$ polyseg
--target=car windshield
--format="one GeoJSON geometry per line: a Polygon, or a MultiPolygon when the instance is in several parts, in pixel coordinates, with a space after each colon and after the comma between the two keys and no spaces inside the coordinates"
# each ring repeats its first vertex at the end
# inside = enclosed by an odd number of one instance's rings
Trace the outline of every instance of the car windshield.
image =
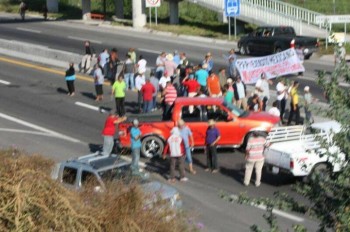
{"type": "Polygon", "coordinates": [[[235,115],[238,117],[244,117],[248,115],[250,113],[247,111],[245,111],[239,108],[234,105],[230,104],[232,105],[228,106],[224,103],[223,105],[228,109],[235,115]]]}
{"type": "Polygon", "coordinates": [[[148,177],[149,177],[148,173],[140,172],[132,172],[131,165],[129,164],[127,165],[123,165],[123,166],[104,171],[99,172],[99,174],[103,181],[121,180],[122,181],[127,184],[135,181],[141,184],[148,182],[148,177]]]}

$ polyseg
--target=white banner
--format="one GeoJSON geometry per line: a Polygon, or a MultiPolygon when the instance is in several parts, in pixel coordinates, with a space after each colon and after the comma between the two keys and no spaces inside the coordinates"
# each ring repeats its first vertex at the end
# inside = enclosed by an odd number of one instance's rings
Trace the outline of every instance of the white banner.
{"type": "Polygon", "coordinates": [[[299,59],[296,53],[295,49],[291,48],[282,52],[267,56],[255,58],[239,59],[236,62],[236,67],[243,81],[247,84],[255,84],[260,77],[261,73],[265,73],[268,79],[274,78],[276,77],[294,73],[303,72],[305,71],[304,67],[302,63],[299,59]]]}
{"type": "Polygon", "coordinates": [[[146,6],[147,7],[160,7],[161,3],[161,0],[145,0],[146,6]]]}

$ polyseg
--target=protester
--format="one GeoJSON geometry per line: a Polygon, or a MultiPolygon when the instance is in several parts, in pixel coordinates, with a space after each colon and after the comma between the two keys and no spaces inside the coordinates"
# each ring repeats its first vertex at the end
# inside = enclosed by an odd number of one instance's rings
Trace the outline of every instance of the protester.
{"type": "Polygon", "coordinates": [[[186,57],[186,54],[184,53],[180,53],[180,63],[177,67],[177,69],[179,77],[179,82],[180,86],[179,93],[180,96],[188,96],[188,92],[187,92],[185,87],[182,84],[185,78],[188,77],[188,74],[193,71],[191,71],[191,67],[187,65],[189,63],[186,57]]]}
{"type": "Polygon", "coordinates": [[[132,57],[128,54],[126,54],[126,60],[125,60],[123,69],[124,75],[124,80],[126,84],[126,89],[128,90],[130,86],[131,91],[132,90],[134,90],[135,86],[134,81],[135,69],[135,65],[131,58],[132,57]]]}
{"type": "Polygon", "coordinates": [[[274,101],[272,105],[272,108],[269,109],[268,113],[274,116],[279,117],[280,117],[280,111],[277,107],[278,105],[277,101],[274,101]]]}
{"type": "Polygon", "coordinates": [[[145,70],[139,70],[138,75],[136,77],[135,82],[135,86],[138,92],[138,111],[141,112],[142,112],[141,108],[142,100],[142,93],[141,91],[142,87],[145,83],[146,79],[144,73],[147,70],[143,69],[145,70]]]}
{"type": "Polygon", "coordinates": [[[135,48],[129,48],[128,53],[129,54],[131,59],[134,64],[136,64],[136,60],[137,54],[136,56],[135,48]]]}
{"type": "Polygon", "coordinates": [[[180,55],[178,51],[176,50],[175,50],[173,55],[173,59],[174,63],[178,66],[180,63],[180,55]]]}
{"type": "Polygon", "coordinates": [[[157,57],[156,62],[156,74],[155,74],[158,79],[159,80],[163,75],[165,69],[164,68],[164,63],[166,59],[166,54],[165,52],[161,52],[161,54],[157,57]]]}
{"type": "Polygon", "coordinates": [[[20,16],[23,22],[25,19],[25,15],[27,8],[28,10],[27,4],[23,1],[22,0],[19,6],[19,10],[20,16]]]}
{"type": "Polygon", "coordinates": [[[150,81],[154,88],[155,88],[155,92],[152,95],[152,110],[150,111],[155,111],[157,108],[157,98],[159,91],[159,81],[156,77],[154,71],[151,71],[150,76],[150,81]]]}
{"type": "Polygon", "coordinates": [[[335,49],[334,54],[334,61],[335,67],[338,63],[339,64],[343,61],[345,61],[346,57],[346,50],[344,46],[343,47],[343,43],[338,43],[338,51],[337,48],[335,49]]]}
{"type": "Polygon", "coordinates": [[[94,49],[92,47],[90,43],[90,41],[85,41],[84,45],[85,49],[85,54],[82,59],[81,64],[81,69],[79,70],[83,70],[84,73],[89,73],[90,71],[90,67],[92,58],[94,53],[94,49]]]}
{"type": "Polygon", "coordinates": [[[262,110],[262,106],[263,104],[259,96],[260,95],[255,94],[254,95],[248,98],[248,104],[247,108],[248,108],[247,110],[256,112],[260,112],[262,110]]]}
{"type": "Polygon", "coordinates": [[[282,77],[276,86],[277,96],[277,108],[279,109],[280,113],[280,119],[282,124],[283,124],[283,120],[286,104],[287,98],[288,96],[287,87],[285,84],[285,79],[283,78],[282,77]]]}
{"type": "Polygon", "coordinates": [[[107,156],[110,155],[113,149],[114,143],[114,137],[116,130],[116,124],[120,123],[126,120],[128,118],[124,117],[120,117],[120,118],[116,115],[112,113],[112,110],[105,122],[104,127],[102,133],[103,139],[104,137],[103,150],[103,155],[107,156]]]}
{"type": "Polygon", "coordinates": [[[70,96],[74,96],[75,94],[75,89],[74,82],[76,78],[75,74],[74,63],[70,63],[69,66],[69,67],[66,71],[65,76],[66,84],[67,82],[68,94],[70,96]]]}
{"type": "Polygon", "coordinates": [[[148,113],[151,112],[153,104],[153,94],[155,93],[155,89],[151,82],[149,78],[146,78],[146,83],[142,86],[141,91],[143,98],[143,111],[144,113],[148,113]]]}
{"type": "Polygon", "coordinates": [[[178,127],[174,127],[171,131],[171,135],[168,139],[163,153],[163,157],[165,160],[166,155],[169,154],[170,158],[170,175],[169,182],[174,183],[175,183],[176,179],[175,178],[175,170],[177,162],[179,166],[180,180],[181,181],[188,181],[188,179],[185,175],[184,160],[185,162],[185,146],[178,127]]]}
{"type": "Polygon", "coordinates": [[[305,86],[304,91],[304,106],[306,123],[309,124],[315,123],[314,122],[314,117],[313,119],[312,113],[310,109],[311,104],[315,101],[315,100],[310,92],[310,88],[309,86],[305,86]]]}
{"type": "Polygon", "coordinates": [[[266,139],[257,132],[252,132],[247,142],[245,157],[246,161],[245,172],[244,181],[244,185],[247,186],[250,184],[251,177],[253,169],[254,167],[256,176],[255,185],[257,187],[259,187],[261,183],[261,178],[262,170],[264,163],[264,158],[263,154],[265,146],[266,139]]]}
{"type": "Polygon", "coordinates": [[[208,52],[205,57],[202,63],[202,68],[205,64],[206,65],[205,68],[205,69],[208,73],[212,71],[214,63],[213,64],[212,54],[209,52],[208,52]]]}
{"type": "Polygon", "coordinates": [[[107,70],[106,77],[110,82],[110,83],[112,87],[118,74],[118,67],[121,63],[121,61],[119,59],[118,50],[115,48],[113,48],[110,53],[110,56],[109,61],[107,67],[108,67],[107,70]]]}
{"type": "Polygon", "coordinates": [[[247,97],[246,86],[243,81],[242,81],[240,76],[238,76],[236,81],[233,85],[234,93],[235,103],[238,108],[242,108],[241,107],[245,110],[247,107],[247,97]]]}
{"type": "Polygon", "coordinates": [[[200,68],[195,72],[195,77],[198,82],[201,86],[201,90],[203,91],[204,94],[207,90],[207,80],[209,75],[207,70],[207,64],[205,64],[202,66],[201,64],[197,66],[200,68]]]}
{"type": "Polygon", "coordinates": [[[228,56],[224,55],[223,55],[225,59],[228,63],[228,75],[229,77],[234,79],[237,75],[236,65],[237,57],[234,49],[231,49],[229,52],[228,56]]]}
{"type": "Polygon", "coordinates": [[[136,119],[134,119],[132,124],[133,124],[132,128],[130,129],[131,149],[132,159],[131,164],[131,168],[134,173],[138,173],[139,171],[139,162],[141,150],[141,136],[142,136],[141,132],[139,128],[139,121],[136,119]]]}
{"type": "Polygon", "coordinates": [[[212,72],[207,79],[207,85],[208,93],[210,97],[218,97],[222,96],[220,84],[218,76],[216,74],[212,72]]]}
{"type": "Polygon", "coordinates": [[[164,120],[168,120],[169,119],[171,107],[172,107],[177,97],[177,92],[175,88],[171,83],[172,82],[167,82],[167,84],[164,90],[162,95],[164,96],[164,103],[163,118],[164,120]]]}
{"type": "MultiPolygon", "coordinates": [[[[306,48],[302,45],[301,44],[297,45],[297,46],[296,50],[295,50],[301,64],[305,63],[304,62],[304,56],[305,58],[304,52],[304,48],[306,48]]],[[[303,76],[303,72],[299,72],[298,75],[299,76],[303,76]]]]}
{"type": "Polygon", "coordinates": [[[261,73],[260,79],[257,82],[255,86],[256,94],[258,94],[261,99],[263,104],[262,108],[262,112],[266,110],[267,103],[270,97],[269,89],[269,85],[272,85],[272,81],[267,79],[265,72],[261,73]]]}
{"type": "Polygon", "coordinates": [[[159,83],[160,91],[163,91],[165,89],[167,82],[171,82],[171,80],[170,76],[169,76],[167,71],[165,70],[162,77],[160,78],[159,83]]]}
{"type": "Polygon", "coordinates": [[[110,55],[109,54],[108,49],[104,49],[103,52],[100,53],[98,58],[100,67],[103,69],[103,74],[106,75],[108,70],[108,64],[110,55]]]}
{"type": "Polygon", "coordinates": [[[114,95],[115,99],[116,108],[116,112],[120,117],[125,115],[125,98],[126,92],[125,94],[126,88],[126,84],[121,74],[118,78],[118,80],[113,84],[112,89],[112,95],[114,95]]]}
{"type": "Polygon", "coordinates": [[[221,137],[218,129],[215,125],[215,121],[211,118],[208,122],[209,126],[207,129],[206,134],[206,140],[205,138],[206,145],[207,163],[207,167],[204,171],[212,171],[212,173],[217,173],[218,171],[218,167],[217,148],[217,144],[221,137]]]}
{"type": "Polygon", "coordinates": [[[97,64],[95,66],[94,75],[93,73],[95,87],[96,93],[96,97],[95,101],[99,101],[103,100],[103,91],[104,75],[103,75],[101,67],[97,64]]]}
{"type": "Polygon", "coordinates": [[[137,63],[137,67],[138,73],[142,72],[145,73],[146,69],[147,62],[143,57],[141,54],[139,57],[139,61],[137,63]]]}
{"type": "Polygon", "coordinates": [[[222,89],[224,89],[224,85],[228,83],[227,82],[226,72],[225,68],[220,68],[219,70],[218,77],[219,75],[219,80],[221,88],[222,89]]]}
{"type": "Polygon", "coordinates": [[[168,76],[170,76],[172,82],[173,82],[176,76],[176,70],[178,65],[175,63],[173,59],[175,58],[173,56],[170,52],[166,57],[166,61],[165,59],[164,64],[165,71],[166,71],[168,76]]]}
{"type": "Polygon", "coordinates": [[[290,96],[291,94],[290,112],[287,125],[290,125],[294,115],[295,115],[295,124],[298,125],[299,125],[300,121],[299,101],[299,96],[298,92],[299,82],[297,81],[295,81],[291,90],[290,96]]]}
{"type": "Polygon", "coordinates": [[[231,110],[233,110],[233,105],[234,93],[229,89],[229,85],[225,83],[223,93],[224,99],[224,103],[227,108],[231,110]]]}
{"type": "MultiPolygon", "coordinates": [[[[190,73],[183,81],[182,84],[186,90],[188,94],[188,97],[192,97],[196,96],[200,87],[199,83],[194,78],[194,73],[190,73]]],[[[192,114],[194,110],[194,109],[193,105],[190,105],[189,108],[189,113],[192,114]]]]}
{"type": "Polygon", "coordinates": [[[193,168],[192,154],[191,153],[194,146],[194,140],[191,129],[188,127],[182,119],[181,118],[178,122],[179,130],[180,128],[180,133],[184,143],[186,156],[186,161],[189,165],[189,170],[191,174],[196,174],[196,172],[193,168]],[[191,141],[191,145],[190,143],[191,141]]]}

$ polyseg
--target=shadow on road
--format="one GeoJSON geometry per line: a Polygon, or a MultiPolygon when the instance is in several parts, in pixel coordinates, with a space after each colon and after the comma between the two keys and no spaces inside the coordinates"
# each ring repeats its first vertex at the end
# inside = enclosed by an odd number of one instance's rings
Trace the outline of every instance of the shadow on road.
{"type": "Polygon", "coordinates": [[[68,91],[67,90],[60,87],[56,89],[58,93],[63,94],[68,94],[68,91]]]}
{"type": "Polygon", "coordinates": [[[93,93],[89,92],[81,92],[82,96],[83,96],[90,99],[95,100],[95,95],[93,93]]]}

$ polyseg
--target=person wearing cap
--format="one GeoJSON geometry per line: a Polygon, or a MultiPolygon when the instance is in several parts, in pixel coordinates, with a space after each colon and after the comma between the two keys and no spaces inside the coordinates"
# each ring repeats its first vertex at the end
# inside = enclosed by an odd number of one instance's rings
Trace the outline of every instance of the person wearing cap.
{"type": "Polygon", "coordinates": [[[191,150],[193,149],[194,145],[194,140],[191,129],[185,124],[184,120],[180,119],[178,122],[178,124],[180,131],[181,136],[184,142],[186,157],[186,161],[189,165],[189,169],[190,173],[195,174],[196,174],[196,172],[193,168],[193,164],[191,150]],[[191,145],[190,143],[191,140],[191,145]]]}
{"type": "MultiPolygon", "coordinates": [[[[186,89],[188,93],[188,97],[192,97],[196,96],[200,87],[200,84],[194,78],[194,73],[190,73],[183,81],[182,84],[186,89]]],[[[194,109],[192,104],[190,107],[189,105],[189,113],[192,114],[194,109]]]]}
{"type": "Polygon", "coordinates": [[[102,135],[104,139],[103,148],[103,155],[107,156],[110,155],[113,149],[114,143],[114,135],[116,131],[116,125],[126,120],[127,119],[124,115],[124,117],[119,117],[111,111],[105,122],[104,127],[102,131],[102,135]]]}
{"type": "Polygon", "coordinates": [[[335,67],[338,63],[339,64],[346,59],[346,50],[344,46],[343,47],[343,43],[339,42],[341,43],[338,43],[338,47],[335,48],[334,55],[334,61],[335,67]]]}
{"type": "Polygon", "coordinates": [[[254,167],[256,176],[255,185],[257,187],[259,187],[261,183],[261,178],[262,170],[264,163],[264,158],[263,154],[265,146],[266,139],[257,132],[252,132],[247,142],[246,150],[245,155],[246,163],[245,167],[244,184],[245,186],[249,186],[253,169],[254,167]]]}
{"type": "Polygon", "coordinates": [[[201,90],[205,93],[207,90],[207,81],[209,74],[207,70],[207,64],[201,65],[202,64],[198,65],[198,69],[199,68],[195,73],[195,77],[198,82],[201,86],[201,90]]]}
{"type": "Polygon", "coordinates": [[[155,89],[151,82],[150,83],[150,78],[146,78],[146,83],[142,86],[141,91],[143,98],[143,111],[144,113],[148,113],[151,112],[153,104],[153,94],[155,93],[155,89]]]}
{"type": "Polygon", "coordinates": [[[309,86],[305,86],[304,91],[304,105],[305,115],[306,123],[308,124],[312,124],[314,121],[310,108],[310,107],[314,100],[315,100],[310,92],[310,88],[309,86]]]}
{"type": "Polygon", "coordinates": [[[185,145],[180,133],[179,127],[175,127],[171,130],[171,134],[167,141],[166,145],[163,152],[163,159],[165,159],[167,154],[168,155],[170,156],[170,176],[169,180],[171,183],[175,183],[176,179],[175,178],[175,172],[176,164],[178,163],[180,175],[180,181],[188,181],[188,178],[185,177],[185,170],[184,166],[185,158],[185,145]]]}
{"type": "Polygon", "coordinates": [[[139,162],[141,150],[141,136],[142,136],[141,132],[139,128],[139,123],[138,119],[134,119],[130,130],[131,150],[132,157],[131,166],[133,172],[138,172],[139,170],[139,162]]]}
{"type": "Polygon", "coordinates": [[[159,56],[157,57],[156,62],[156,66],[155,75],[157,79],[158,77],[158,81],[163,75],[164,71],[164,63],[166,59],[166,54],[165,52],[161,52],[159,56]]]}
{"type": "Polygon", "coordinates": [[[202,63],[202,66],[206,64],[207,65],[206,68],[205,68],[208,73],[212,71],[214,63],[213,64],[212,54],[209,52],[208,52],[205,57],[202,63]]]}
{"type": "Polygon", "coordinates": [[[146,79],[144,73],[145,70],[140,70],[143,72],[139,72],[136,77],[135,80],[135,86],[138,92],[138,108],[139,112],[141,112],[142,96],[141,90],[143,85],[146,83],[146,79]]]}
{"type": "Polygon", "coordinates": [[[269,89],[269,85],[272,85],[273,83],[272,81],[267,79],[266,73],[262,72],[264,73],[261,73],[260,78],[256,83],[255,88],[255,93],[258,94],[261,99],[263,104],[262,108],[262,112],[266,110],[267,103],[270,97],[269,89]]]}
{"type": "Polygon", "coordinates": [[[113,84],[112,89],[112,96],[113,94],[115,98],[116,110],[117,114],[120,116],[124,116],[125,114],[125,108],[124,104],[125,100],[126,84],[124,80],[122,75],[119,75],[118,80],[113,84]]]}
{"type": "Polygon", "coordinates": [[[207,167],[204,171],[212,171],[212,173],[217,173],[218,171],[217,149],[217,144],[221,137],[218,129],[215,125],[215,121],[211,118],[208,122],[209,125],[206,132],[206,136],[205,141],[206,147],[207,163],[207,167]]]}
{"type": "Polygon", "coordinates": [[[295,124],[298,125],[299,125],[300,121],[299,101],[299,96],[298,92],[299,82],[297,81],[295,81],[292,88],[291,89],[290,94],[291,98],[290,109],[291,107],[290,112],[288,120],[287,125],[290,125],[294,115],[295,115],[295,124]]]}
{"type": "Polygon", "coordinates": [[[172,83],[175,77],[176,71],[178,65],[173,61],[174,57],[170,52],[166,57],[166,59],[164,63],[165,71],[167,71],[168,76],[171,78],[172,81],[172,83]]]}

